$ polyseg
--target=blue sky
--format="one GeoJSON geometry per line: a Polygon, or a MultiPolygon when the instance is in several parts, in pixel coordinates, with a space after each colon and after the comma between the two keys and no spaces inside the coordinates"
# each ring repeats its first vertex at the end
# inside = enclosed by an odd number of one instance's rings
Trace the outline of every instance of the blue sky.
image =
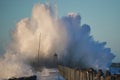
{"type": "MultiPolygon", "coordinates": [[[[120,0],[57,0],[58,9],[59,17],[61,17],[65,15],[70,12],[76,12],[80,14],[82,18],[82,24],[89,24],[91,27],[91,34],[95,39],[96,40],[101,41],[99,42],[107,41],[107,47],[109,47],[111,48],[113,53],[117,55],[117,56],[114,60],[114,62],[120,62],[120,41],[120,5],[120,0]]],[[[47,0],[0,0],[0,53],[4,53],[4,49],[5,45],[9,42],[10,38],[10,34],[11,30],[15,28],[16,23],[18,22],[23,18],[30,17],[32,9],[32,8],[35,4],[39,2],[43,2],[43,3],[47,0]]]]}

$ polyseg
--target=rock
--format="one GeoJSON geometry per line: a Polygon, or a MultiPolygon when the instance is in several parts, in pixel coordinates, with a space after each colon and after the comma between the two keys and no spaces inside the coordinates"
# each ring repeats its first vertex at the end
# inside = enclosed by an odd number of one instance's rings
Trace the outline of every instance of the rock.
{"type": "Polygon", "coordinates": [[[37,80],[37,76],[35,75],[27,77],[14,78],[11,78],[7,80],[37,80]]]}

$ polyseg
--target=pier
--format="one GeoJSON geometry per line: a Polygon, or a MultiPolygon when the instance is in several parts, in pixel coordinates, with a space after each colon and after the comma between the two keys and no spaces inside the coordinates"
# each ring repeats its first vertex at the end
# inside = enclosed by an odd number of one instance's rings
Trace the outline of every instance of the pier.
{"type": "Polygon", "coordinates": [[[120,80],[120,74],[112,74],[107,70],[104,72],[100,69],[97,71],[91,68],[87,69],[76,69],[72,68],[59,65],[58,68],[60,73],[65,79],[66,80],[120,80]]]}

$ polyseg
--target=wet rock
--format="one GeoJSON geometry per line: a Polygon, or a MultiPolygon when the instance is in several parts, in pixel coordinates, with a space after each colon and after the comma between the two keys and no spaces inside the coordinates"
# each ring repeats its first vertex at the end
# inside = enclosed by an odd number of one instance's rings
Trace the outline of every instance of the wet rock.
{"type": "Polygon", "coordinates": [[[27,77],[14,78],[11,78],[7,80],[37,80],[37,76],[35,75],[27,77]]]}

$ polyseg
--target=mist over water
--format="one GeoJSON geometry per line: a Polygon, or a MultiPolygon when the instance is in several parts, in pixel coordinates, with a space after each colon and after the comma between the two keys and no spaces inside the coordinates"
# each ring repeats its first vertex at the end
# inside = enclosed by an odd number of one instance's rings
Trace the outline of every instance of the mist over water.
{"type": "Polygon", "coordinates": [[[44,4],[38,3],[33,8],[31,17],[22,19],[21,21],[17,23],[15,29],[13,30],[11,35],[12,39],[8,46],[6,50],[6,52],[2,58],[0,58],[0,78],[18,77],[23,76],[27,76],[35,74],[34,67],[29,64],[31,60],[35,61],[38,54],[39,37],[41,33],[40,48],[40,63],[44,62],[45,61],[52,61],[54,53],[58,53],[58,60],[64,64],[64,65],[73,66],[92,67],[97,69],[99,68],[104,69],[108,68],[111,63],[112,59],[115,57],[112,52],[111,54],[111,49],[105,47],[106,43],[107,42],[103,42],[95,41],[94,38],[90,34],[91,29],[89,25],[85,24],[81,25],[81,17],[79,14],[75,13],[67,13],[69,14],[60,18],[57,17],[57,13],[53,6],[52,6],[48,4],[44,4]]]}

